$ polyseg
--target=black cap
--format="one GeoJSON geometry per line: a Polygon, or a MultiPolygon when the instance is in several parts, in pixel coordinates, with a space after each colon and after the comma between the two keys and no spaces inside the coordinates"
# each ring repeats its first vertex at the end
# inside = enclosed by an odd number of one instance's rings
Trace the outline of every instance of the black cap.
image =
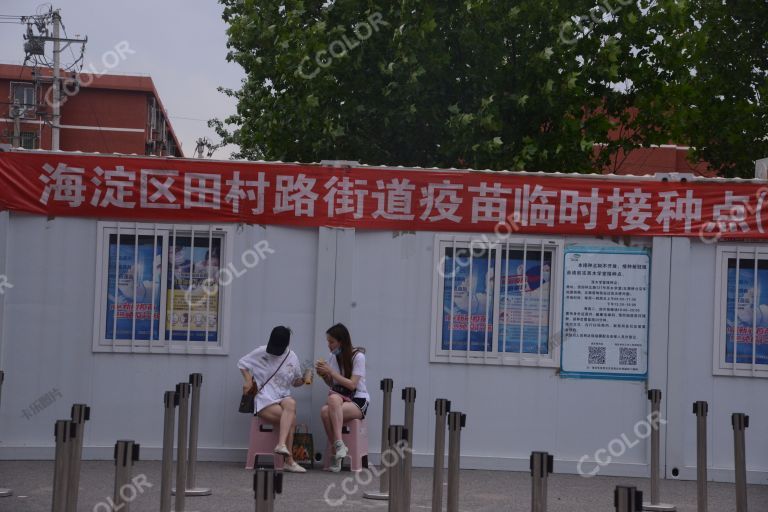
{"type": "Polygon", "coordinates": [[[271,332],[266,351],[270,354],[276,356],[283,355],[289,344],[291,332],[286,326],[277,326],[271,332]]]}

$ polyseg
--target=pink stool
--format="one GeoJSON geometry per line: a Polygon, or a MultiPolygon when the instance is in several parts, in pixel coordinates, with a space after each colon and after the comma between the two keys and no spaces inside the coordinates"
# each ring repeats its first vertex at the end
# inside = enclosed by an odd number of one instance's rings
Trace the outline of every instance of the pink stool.
{"type": "MultiPolygon", "coordinates": [[[[342,440],[348,448],[348,454],[347,456],[350,460],[350,467],[351,471],[360,471],[364,468],[368,468],[368,432],[366,420],[355,419],[346,422],[342,428],[342,440]]],[[[324,460],[324,469],[329,469],[333,455],[333,448],[330,443],[326,448],[324,460]]]]}
{"type": "Polygon", "coordinates": [[[283,470],[284,464],[284,456],[275,454],[273,450],[278,443],[278,431],[269,423],[254,415],[251,425],[249,439],[249,445],[245,469],[253,469],[256,456],[268,457],[273,457],[274,461],[274,466],[276,470],[283,470]]]}

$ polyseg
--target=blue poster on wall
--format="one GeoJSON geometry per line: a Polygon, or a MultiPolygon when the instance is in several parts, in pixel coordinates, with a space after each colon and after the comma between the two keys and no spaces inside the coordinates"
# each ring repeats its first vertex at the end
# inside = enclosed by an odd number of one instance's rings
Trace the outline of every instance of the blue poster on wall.
{"type": "Polygon", "coordinates": [[[738,266],[735,258],[728,258],[726,322],[726,347],[725,362],[734,363],[734,342],[736,346],[736,363],[752,364],[754,350],[755,364],[768,365],[768,261],[758,260],[756,269],[754,259],[740,259],[738,266]]]}
{"type": "Polygon", "coordinates": [[[499,352],[545,354],[549,352],[548,341],[549,335],[550,289],[552,258],[552,252],[512,250],[502,252],[501,270],[500,305],[498,348],[499,352]]]}
{"type": "Polygon", "coordinates": [[[153,236],[139,236],[137,241],[135,235],[121,235],[119,245],[117,235],[112,234],[110,238],[109,245],[106,322],[105,337],[109,340],[159,340],[160,302],[160,284],[162,253],[162,245],[155,243],[153,236]]]}
{"type": "Polygon", "coordinates": [[[446,250],[444,262],[444,286],[441,345],[443,350],[467,350],[468,338],[470,351],[492,351],[493,321],[493,289],[495,265],[495,251],[491,251],[474,249],[471,257],[469,249],[456,249],[455,254],[450,247],[446,250]]]}

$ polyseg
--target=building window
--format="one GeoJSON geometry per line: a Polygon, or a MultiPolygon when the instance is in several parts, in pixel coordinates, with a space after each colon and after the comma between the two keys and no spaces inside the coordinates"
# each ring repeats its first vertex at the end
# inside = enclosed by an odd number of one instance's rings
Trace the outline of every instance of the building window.
{"type": "Polygon", "coordinates": [[[559,304],[554,298],[558,292],[553,284],[561,281],[555,278],[562,271],[558,263],[562,255],[562,242],[558,240],[516,238],[490,240],[486,238],[438,235],[436,241],[435,319],[433,333],[432,362],[459,362],[501,364],[516,364],[554,367],[559,365],[559,345],[554,326],[559,325],[559,304]]]}
{"type": "Polygon", "coordinates": [[[100,222],[99,227],[99,244],[94,351],[121,352],[200,353],[227,354],[226,314],[228,287],[219,287],[219,270],[228,260],[228,248],[231,243],[231,228],[212,226],[118,223],[100,222]]]}
{"type": "Polygon", "coordinates": [[[37,149],[37,134],[34,132],[20,132],[20,146],[25,149],[37,149]]]}
{"type": "Polygon", "coordinates": [[[35,96],[35,88],[33,83],[15,82],[11,82],[11,103],[16,103],[20,105],[34,109],[36,105],[35,96]]]}
{"type": "Polygon", "coordinates": [[[717,276],[715,297],[716,303],[714,357],[714,374],[722,375],[768,377],[768,248],[755,246],[719,246],[717,254],[717,276]]]}
{"type": "Polygon", "coordinates": [[[11,117],[18,116],[24,118],[34,118],[37,110],[36,91],[34,84],[23,82],[11,82],[10,100],[11,106],[11,117]],[[18,108],[18,113],[14,115],[13,110],[18,108]]]}

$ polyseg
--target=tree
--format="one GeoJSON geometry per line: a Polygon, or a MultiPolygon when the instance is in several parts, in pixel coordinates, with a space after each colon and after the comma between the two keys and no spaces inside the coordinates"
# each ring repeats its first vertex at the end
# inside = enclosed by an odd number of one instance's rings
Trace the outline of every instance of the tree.
{"type": "Polygon", "coordinates": [[[642,3],[639,17],[630,12],[624,19],[614,20],[615,26],[607,29],[621,32],[620,45],[619,75],[629,80],[631,84],[623,95],[614,98],[624,104],[638,109],[639,115],[627,125],[639,132],[638,143],[646,145],[672,142],[690,146],[689,159],[706,161],[723,176],[754,177],[754,159],[768,156],[768,139],[766,102],[768,63],[768,3],[752,2],[692,0],[686,1],[660,0],[642,3]]]}
{"type": "MultiPolygon", "coordinates": [[[[601,169],[618,150],[671,141],[702,145],[701,154],[716,163],[734,163],[723,150],[723,133],[700,131],[708,106],[697,86],[699,75],[683,80],[685,59],[675,58],[675,52],[703,35],[690,29],[690,12],[707,10],[695,4],[678,5],[670,0],[677,17],[670,20],[647,6],[624,0],[607,0],[601,7],[593,1],[402,0],[398,2],[294,0],[220,0],[229,29],[229,59],[241,64],[247,74],[240,90],[224,90],[238,100],[237,114],[223,121],[212,121],[223,141],[241,145],[241,157],[289,161],[358,160],[364,163],[433,167],[463,167],[518,170],[594,172],[601,169]],[[649,30],[655,24],[662,33],[679,34],[681,40],[663,38],[665,45],[654,41],[649,30]],[[662,73],[661,64],[671,66],[668,74],[662,73]],[[677,107],[696,104],[697,111],[677,107]]],[[[716,70],[718,60],[701,41],[695,41],[696,59],[711,63],[705,69],[716,70]]],[[[760,102],[744,104],[743,88],[732,92],[747,118],[760,102]]],[[[720,18],[727,9],[713,9],[720,18]]],[[[698,16],[707,23],[713,18],[698,16]]]]}

